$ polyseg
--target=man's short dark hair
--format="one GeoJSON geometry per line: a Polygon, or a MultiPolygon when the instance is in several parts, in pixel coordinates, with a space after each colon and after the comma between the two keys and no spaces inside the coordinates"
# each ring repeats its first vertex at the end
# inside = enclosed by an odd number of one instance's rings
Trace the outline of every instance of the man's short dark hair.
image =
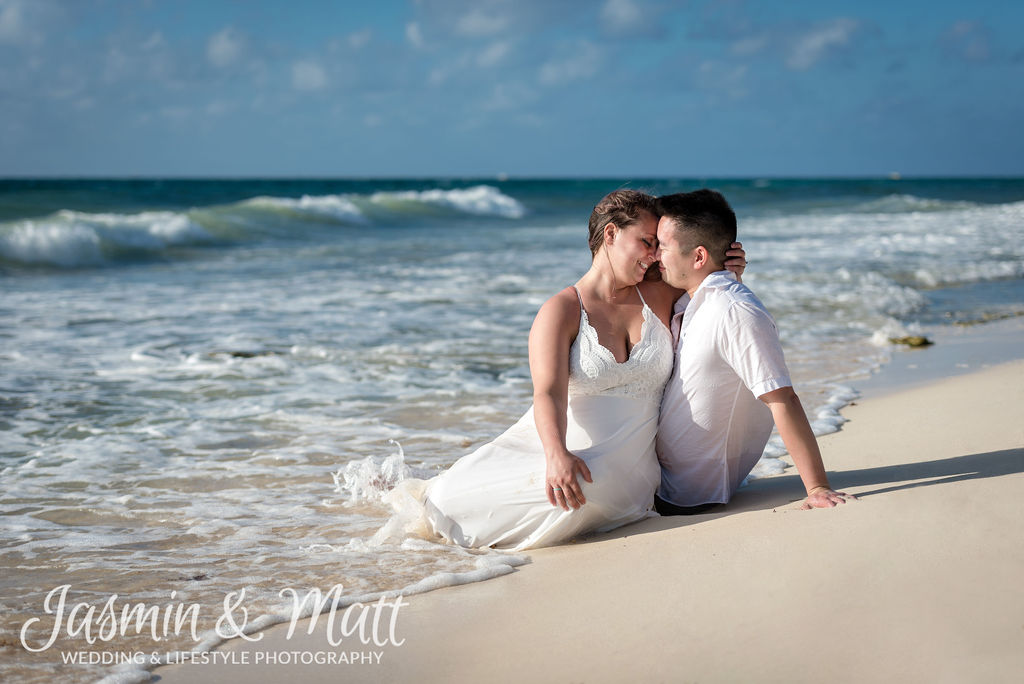
{"type": "Polygon", "coordinates": [[[721,193],[707,189],[701,189],[692,192],[680,193],[658,197],[656,206],[658,213],[673,220],[676,237],[685,252],[690,252],[698,246],[704,246],[713,262],[721,268],[726,258],[725,252],[736,239],[737,233],[737,224],[735,214],[721,193]]]}

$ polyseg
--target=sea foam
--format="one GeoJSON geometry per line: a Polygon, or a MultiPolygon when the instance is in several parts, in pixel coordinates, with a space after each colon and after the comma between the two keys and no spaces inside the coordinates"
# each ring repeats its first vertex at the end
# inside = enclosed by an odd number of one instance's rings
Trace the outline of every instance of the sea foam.
{"type": "Polygon", "coordinates": [[[525,207],[518,201],[502,193],[496,187],[483,185],[462,189],[434,189],[418,191],[386,192],[373,193],[370,197],[371,202],[392,207],[403,204],[414,204],[418,203],[446,207],[465,213],[483,216],[495,216],[507,218],[520,218],[526,214],[525,207]]]}
{"type": "Polygon", "coordinates": [[[412,219],[418,215],[429,216],[438,212],[482,217],[521,218],[527,211],[519,201],[490,186],[481,185],[467,188],[411,190],[407,191],[380,191],[368,195],[351,193],[314,196],[306,195],[299,198],[260,196],[243,201],[237,206],[280,212],[317,219],[327,218],[345,223],[361,225],[391,222],[397,215],[412,219]]]}
{"type": "Polygon", "coordinates": [[[350,198],[344,195],[334,195],[316,196],[304,195],[299,198],[274,197],[266,196],[256,197],[239,203],[243,206],[282,211],[301,215],[306,214],[318,217],[326,217],[338,220],[344,223],[364,224],[368,223],[368,219],[350,198]]]}
{"type": "Polygon", "coordinates": [[[184,214],[173,212],[144,212],[136,214],[92,213],[63,210],[47,217],[24,220],[0,226],[0,257],[8,261],[25,264],[43,264],[67,267],[100,265],[127,252],[158,253],[167,247],[203,244],[213,241],[214,237],[184,214]]]}

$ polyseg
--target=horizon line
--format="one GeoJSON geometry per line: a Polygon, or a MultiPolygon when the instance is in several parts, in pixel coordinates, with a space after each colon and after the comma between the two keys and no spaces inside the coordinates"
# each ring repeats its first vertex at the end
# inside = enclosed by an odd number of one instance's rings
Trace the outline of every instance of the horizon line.
{"type": "Polygon", "coordinates": [[[869,175],[850,174],[816,175],[723,174],[691,175],[638,175],[634,176],[590,175],[530,175],[508,174],[458,175],[368,175],[364,176],[352,175],[207,175],[150,175],[146,174],[130,175],[0,175],[0,182],[13,181],[256,181],[471,181],[485,180],[500,182],[544,180],[631,181],[656,180],[885,180],[893,181],[916,180],[1024,180],[1024,174],[967,174],[961,175],[939,174],[904,174],[893,172],[885,174],[869,175]]]}

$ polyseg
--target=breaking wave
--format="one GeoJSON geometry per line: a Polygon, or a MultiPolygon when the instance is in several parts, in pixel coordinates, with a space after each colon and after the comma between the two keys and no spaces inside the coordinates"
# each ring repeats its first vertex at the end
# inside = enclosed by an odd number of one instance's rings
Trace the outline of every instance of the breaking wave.
{"type": "Polygon", "coordinates": [[[908,213],[953,211],[978,208],[986,205],[965,201],[954,201],[931,198],[924,198],[907,194],[894,194],[861,203],[858,207],[859,211],[871,213],[908,213]]]}
{"type": "Polygon", "coordinates": [[[173,212],[145,212],[134,214],[87,213],[63,210],[47,217],[0,224],[0,259],[19,264],[70,267],[92,266],[114,261],[160,256],[170,248],[209,244],[216,241],[215,237],[185,214],[173,212]]]}
{"type": "Polygon", "coordinates": [[[234,203],[181,211],[147,211],[139,213],[92,213],[64,210],[43,217],[0,223],[0,264],[69,268],[92,267],[121,262],[174,258],[176,249],[255,242],[266,238],[317,239],[316,224],[328,229],[338,225],[382,227],[415,225],[425,221],[492,218],[517,220],[527,213],[521,202],[488,185],[480,185],[467,188],[323,195],[305,195],[299,198],[260,196],[234,203]],[[296,224],[315,225],[311,231],[296,230],[296,224]]]}
{"type": "Polygon", "coordinates": [[[480,185],[467,188],[376,192],[369,194],[304,195],[300,198],[271,197],[263,196],[243,201],[238,205],[246,208],[281,213],[318,220],[326,218],[347,224],[370,224],[387,222],[387,219],[463,215],[517,219],[526,215],[526,209],[519,201],[490,186],[480,185]]]}

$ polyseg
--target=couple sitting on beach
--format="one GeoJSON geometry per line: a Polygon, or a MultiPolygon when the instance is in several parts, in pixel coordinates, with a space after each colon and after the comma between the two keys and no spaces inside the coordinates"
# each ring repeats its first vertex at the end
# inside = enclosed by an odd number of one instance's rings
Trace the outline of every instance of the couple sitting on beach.
{"type": "Polygon", "coordinates": [[[804,507],[831,507],[847,497],[830,488],[814,435],[791,383],[774,321],[759,300],[739,280],[746,262],[736,239],[736,216],[720,193],[702,190],[657,198],[637,191],[621,190],[607,195],[593,210],[589,224],[592,266],[578,282],[549,299],[537,314],[528,339],[535,404],[513,427],[425,484],[421,496],[432,531],[461,546],[523,549],[558,544],[586,532],[607,530],[644,518],[653,508],[663,515],[695,513],[728,501],[760,457],[775,422],[808,492],[804,507]],[[661,280],[645,278],[652,265],[658,264],[661,280]]]}

